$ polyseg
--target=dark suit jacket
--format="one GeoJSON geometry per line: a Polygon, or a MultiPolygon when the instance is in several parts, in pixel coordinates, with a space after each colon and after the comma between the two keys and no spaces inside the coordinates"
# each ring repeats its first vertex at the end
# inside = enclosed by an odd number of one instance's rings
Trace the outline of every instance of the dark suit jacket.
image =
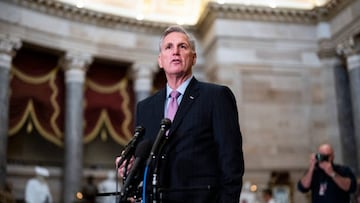
{"type": "MultiPolygon", "coordinates": [[[[159,185],[162,196],[163,202],[185,202],[208,203],[212,202],[233,203],[238,203],[242,184],[242,179],[244,171],[244,164],[242,146],[242,138],[239,125],[237,108],[235,98],[231,90],[227,87],[208,83],[200,82],[193,78],[189,84],[184,94],[173,122],[170,128],[168,138],[164,146],[163,151],[164,156],[159,162],[159,185]]],[[[152,96],[138,103],[137,107],[136,120],[137,125],[142,125],[145,129],[145,139],[151,139],[154,141],[160,129],[160,122],[164,117],[164,108],[166,96],[166,89],[164,88],[152,96]]],[[[148,183],[151,184],[151,176],[148,183]]]]}

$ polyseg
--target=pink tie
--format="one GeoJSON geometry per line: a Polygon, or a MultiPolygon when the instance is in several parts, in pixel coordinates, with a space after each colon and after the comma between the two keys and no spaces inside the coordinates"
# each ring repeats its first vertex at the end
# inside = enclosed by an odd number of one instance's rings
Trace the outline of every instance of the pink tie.
{"type": "Polygon", "coordinates": [[[177,98],[181,95],[180,94],[178,91],[174,91],[174,89],[170,94],[170,103],[169,103],[167,112],[167,116],[172,122],[174,118],[177,110],[178,108],[177,98]]]}

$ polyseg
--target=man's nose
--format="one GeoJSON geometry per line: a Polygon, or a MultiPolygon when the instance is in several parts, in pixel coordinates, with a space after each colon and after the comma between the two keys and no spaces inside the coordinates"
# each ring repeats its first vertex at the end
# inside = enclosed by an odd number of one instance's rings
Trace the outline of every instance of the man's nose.
{"type": "Polygon", "coordinates": [[[180,49],[178,47],[174,47],[173,51],[173,55],[179,55],[179,53],[180,49]]]}

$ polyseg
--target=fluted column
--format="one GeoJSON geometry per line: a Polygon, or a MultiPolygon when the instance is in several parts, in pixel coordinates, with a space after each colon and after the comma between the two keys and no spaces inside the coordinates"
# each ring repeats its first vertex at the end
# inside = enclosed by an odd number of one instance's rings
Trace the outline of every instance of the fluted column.
{"type": "MultiPolygon", "coordinates": [[[[353,37],[345,41],[341,44],[338,47],[346,57],[346,60],[349,77],[351,94],[352,109],[354,129],[355,136],[356,140],[357,150],[357,162],[360,163],[360,34],[358,34],[358,37],[354,38],[353,37]]],[[[358,164],[357,173],[359,176],[360,172],[360,164],[358,164]]]]}
{"type": "Polygon", "coordinates": [[[357,172],[358,172],[359,163],[358,158],[358,148],[356,142],[356,137],[354,129],[354,123],[352,103],[352,98],[351,96],[349,76],[347,69],[344,44],[341,44],[336,47],[332,38],[331,29],[330,25],[328,22],[325,8],[319,8],[318,16],[317,35],[320,48],[318,54],[322,62],[326,67],[330,68],[333,73],[334,81],[336,103],[337,125],[339,131],[340,139],[333,140],[334,149],[341,147],[341,151],[338,151],[337,154],[343,162],[357,172]]]}
{"type": "Polygon", "coordinates": [[[6,175],[7,145],[8,129],[9,113],[9,104],[8,106],[9,100],[9,75],[11,67],[13,57],[15,56],[15,51],[21,47],[21,43],[20,39],[15,38],[11,38],[10,36],[0,34],[0,190],[2,189],[5,183],[6,179],[6,175]]]}
{"type": "Polygon", "coordinates": [[[351,96],[350,87],[349,77],[346,66],[345,61],[338,57],[334,57],[332,65],[334,73],[335,86],[337,106],[337,114],[339,126],[339,131],[341,136],[342,156],[344,163],[349,166],[354,170],[358,170],[357,151],[356,138],[355,138],[353,117],[351,96]]]}
{"type": "Polygon", "coordinates": [[[153,85],[154,73],[155,73],[157,69],[157,65],[153,63],[149,63],[137,62],[133,64],[132,68],[132,73],[134,81],[134,86],[136,98],[136,103],[140,101],[149,96],[150,96],[153,85]]]}
{"type": "Polygon", "coordinates": [[[88,66],[92,61],[92,57],[89,55],[81,53],[74,53],[68,52],[64,59],[65,81],[66,85],[65,120],[65,136],[64,140],[65,148],[65,156],[64,158],[65,164],[63,172],[64,179],[63,186],[63,203],[71,203],[75,202],[76,193],[81,189],[83,154],[83,105],[84,89],[83,89],[85,78],[85,74],[88,66]]]}

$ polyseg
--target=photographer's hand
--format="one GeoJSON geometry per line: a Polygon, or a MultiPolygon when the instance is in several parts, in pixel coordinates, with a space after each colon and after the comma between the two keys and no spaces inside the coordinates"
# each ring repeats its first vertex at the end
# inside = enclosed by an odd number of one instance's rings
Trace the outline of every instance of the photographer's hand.
{"type": "Polygon", "coordinates": [[[320,163],[319,161],[319,166],[328,176],[332,176],[334,173],[333,166],[332,168],[332,163],[329,161],[321,161],[320,163]]]}
{"type": "Polygon", "coordinates": [[[309,170],[313,171],[315,167],[317,162],[316,158],[316,154],[314,153],[313,152],[310,156],[309,165],[309,170]]]}
{"type": "Polygon", "coordinates": [[[315,153],[312,153],[310,156],[309,163],[309,167],[305,175],[302,177],[301,182],[302,186],[306,188],[309,188],[311,184],[313,172],[315,167],[316,163],[315,153]]]}

